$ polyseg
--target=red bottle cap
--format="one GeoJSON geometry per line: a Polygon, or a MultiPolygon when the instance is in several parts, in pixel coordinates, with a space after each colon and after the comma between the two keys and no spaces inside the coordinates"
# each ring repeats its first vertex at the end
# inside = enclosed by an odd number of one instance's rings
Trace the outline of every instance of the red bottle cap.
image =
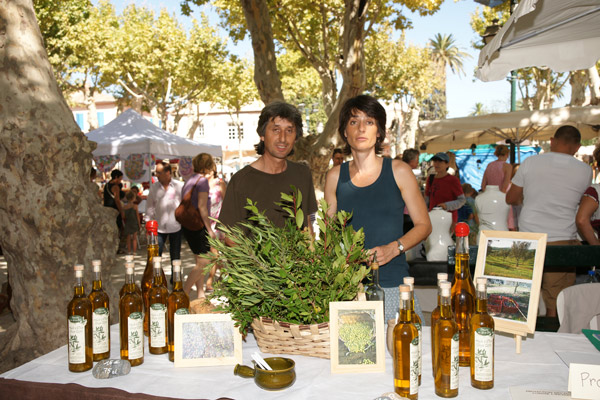
{"type": "Polygon", "coordinates": [[[457,222],[455,229],[455,233],[457,237],[465,237],[469,235],[469,225],[463,222],[459,222],[458,224],[457,222]]]}
{"type": "Polygon", "coordinates": [[[157,221],[153,220],[151,220],[146,223],[146,231],[154,233],[157,233],[158,225],[157,221]]]}

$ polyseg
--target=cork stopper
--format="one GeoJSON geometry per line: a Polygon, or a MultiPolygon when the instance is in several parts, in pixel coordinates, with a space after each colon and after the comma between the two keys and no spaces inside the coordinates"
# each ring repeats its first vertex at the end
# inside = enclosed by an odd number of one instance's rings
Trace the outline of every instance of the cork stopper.
{"type": "Polygon", "coordinates": [[[373,255],[373,258],[370,266],[372,270],[378,270],[379,268],[379,264],[377,260],[377,253],[376,251],[373,255]]]}
{"type": "Polygon", "coordinates": [[[437,274],[437,278],[438,286],[441,281],[447,281],[448,279],[448,274],[446,273],[439,273],[437,274]]]}
{"type": "Polygon", "coordinates": [[[484,291],[486,290],[487,282],[487,278],[483,277],[478,277],[476,281],[477,290],[480,291],[484,291]]]}
{"type": "Polygon", "coordinates": [[[100,272],[101,268],[101,260],[92,260],[93,271],[96,272],[100,272]]]}
{"type": "Polygon", "coordinates": [[[403,279],[403,283],[410,286],[411,292],[414,288],[414,277],[410,277],[410,276],[408,277],[404,277],[403,279]]]}
{"type": "Polygon", "coordinates": [[[410,300],[411,289],[409,285],[403,284],[401,285],[399,285],[400,299],[403,300],[410,300]]]}
{"type": "Polygon", "coordinates": [[[84,266],[81,264],[75,264],[73,268],[75,272],[75,276],[78,277],[83,277],[84,266]]]}
{"type": "Polygon", "coordinates": [[[179,259],[176,259],[172,260],[172,263],[173,267],[177,266],[181,266],[181,260],[179,259]]]}
{"type": "Polygon", "coordinates": [[[174,262],[179,260],[174,260],[172,267],[173,273],[179,272],[181,271],[181,267],[180,263],[181,262],[177,263],[174,262]]]}
{"type": "Polygon", "coordinates": [[[443,281],[439,283],[440,292],[440,296],[445,297],[450,297],[451,289],[451,283],[448,281],[443,281]]]}
{"type": "Polygon", "coordinates": [[[127,262],[125,263],[126,273],[129,274],[133,274],[134,267],[134,263],[132,262],[127,262]]]}
{"type": "Polygon", "coordinates": [[[125,261],[128,262],[133,262],[134,256],[129,254],[127,255],[125,255],[125,261]]]}
{"type": "Polygon", "coordinates": [[[457,237],[465,237],[469,235],[469,225],[463,222],[459,222],[458,224],[457,222],[455,229],[455,233],[457,237]]]}
{"type": "Polygon", "coordinates": [[[162,263],[162,258],[159,256],[154,256],[152,259],[153,264],[156,268],[157,263],[160,267],[161,261],[162,263]]]}

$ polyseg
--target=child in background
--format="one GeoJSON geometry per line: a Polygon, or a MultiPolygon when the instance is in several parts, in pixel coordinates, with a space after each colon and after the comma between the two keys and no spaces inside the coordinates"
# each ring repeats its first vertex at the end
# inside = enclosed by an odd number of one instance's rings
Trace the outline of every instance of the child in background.
{"type": "Polygon", "coordinates": [[[136,193],[130,189],[126,194],[127,203],[124,207],[125,220],[124,223],[124,233],[126,236],[128,254],[135,254],[137,250],[137,233],[140,229],[140,221],[138,215],[138,207],[135,203],[136,197],[136,193]]]}
{"type": "Polygon", "coordinates": [[[475,240],[477,237],[479,222],[476,209],[475,203],[475,199],[477,192],[470,184],[466,183],[461,185],[466,198],[466,202],[458,211],[458,222],[465,222],[469,225],[470,231],[469,239],[471,243],[477,243],[470,240],[475,240]]]}

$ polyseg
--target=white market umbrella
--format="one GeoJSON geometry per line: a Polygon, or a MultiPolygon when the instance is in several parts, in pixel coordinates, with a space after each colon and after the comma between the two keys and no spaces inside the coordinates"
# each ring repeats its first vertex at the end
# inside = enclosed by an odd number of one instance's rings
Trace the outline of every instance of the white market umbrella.
{"type": "Polygon", "coordinates": [[[428,153],[468,148],[473,144],[491,144],[502,141],[509,140],[518,145],[526,140],[547,140],[554,135],[557,128],[563,125],[572,125],[578,128],[582,135],[582,140],[597,137],[600,130],[600,106],[587,106],[585,107],[567,107],[543,110],[519,111],[433,121],[420,121],[421,137],[420,141],[428,153]]]}
{"type": "Polygon", "coordinates": [[[481,81],[492,81],[504,79],[513,70],[529,67],[546,67],[558,72],[564,72],[591,68],[600,58],[600,0],[521,0],[511,16],[490,43],[481,50],[476,75],[481,81]]]}

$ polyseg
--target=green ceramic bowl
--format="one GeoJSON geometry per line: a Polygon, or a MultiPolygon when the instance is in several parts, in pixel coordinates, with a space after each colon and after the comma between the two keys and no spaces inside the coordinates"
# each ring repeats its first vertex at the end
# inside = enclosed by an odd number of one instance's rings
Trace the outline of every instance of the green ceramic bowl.
{"type": "Polygon", "coordinates": [[[273,370],[271,371],[263,369],[254,363],[255,364],[254,368],[243,365],[237,364],[234,369],[234,375],[236,375],[248,378],[254,378],[256,385],[265,390],[281,390],[291,386],[295,381],[296,376],[295,371],[295,363],[292,359],[279,357],[270,357],[265,359],[265,360],[273,370]]]}

